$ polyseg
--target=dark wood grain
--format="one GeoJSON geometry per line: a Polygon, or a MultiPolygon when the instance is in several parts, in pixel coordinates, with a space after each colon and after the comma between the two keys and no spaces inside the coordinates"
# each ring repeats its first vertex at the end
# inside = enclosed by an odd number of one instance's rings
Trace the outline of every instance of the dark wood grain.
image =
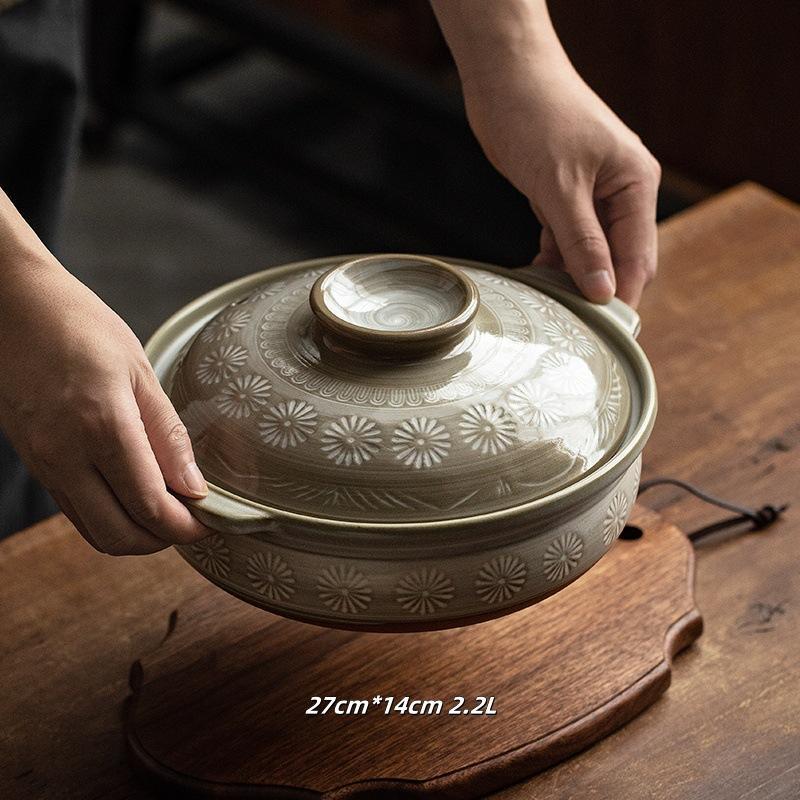
{"type": "MultiPolygon", "coordinates": [[[[661,228],[661,273],[644,301],[642,341],[658,375],[661,409],[655,433],[645,452],[645,475],[674,474],[746,503],[793,501],[785,519],[764,533],[705,543],[698,552],[696,591],[706,630],[698,645],[676,659],[670,691],[643,714],[591,749],[501,794],[505,798],[547,797],[555,800],[579,797],[652,800],[679,795],[686,800],[794,800],[800,792],[800,528],[797,521],[800,489],[800,210],[756,186],[744,185],[672,219],[661,228]]],[[[0,798],[108,798],[138,800],[153,796],[133,783],[124,759],[119,715],[131,661],[159,646],[169,612],[192,602],[206,584],[171,552],[140,559],[112,559],[94,554],[61,517],[0,543],[0,798]]],[[[718,518],[715,511],[666,487],[644,496],[667,518],[688,530],[718,518]]],[[[404,750],[413,759],[413,741],[404,750]]]]}
{"type": "Polygon", "coordinates": [[[669,3],[616,0],[612,3],[551,0],[548,4],[558,35],[582,76],[643,140],[661,162],[710,186],[724,187],[749,177],[800,201],[800,159],[796,158],[800,105],[795,101],[799,68],[796,43],[800,20],[800,4],[794,2],[732,3],[721,0],[675,0],[669,3]]]}
{"type": "MultiPolygon", "coordinates": [[[[165,644],[142,662],[144,679],[127,726],[136,764],[171,785],[186,785],[184,776],[203,783],[211,796],[223,785],[226,796],[245,797],[229,786],[296,787],[343,799],[358,797],[366,790],[421,797],[441,793],[476,798],[559,761],[621,725],[656,699],[668,687],[671,655],[696,639],[702,625],[692,597],[694,550],[677,527],[662,524],[656,515],[637,507],[633,521],[648,532],[638,541],[619,541],[608,556],[575,583],[536,606],[484,624],[446,631],[393,635],[326,630],[265,614],[211,588],[181,607],[182,622],[165,644]],[[475,697],[494,695],[497,715],[386,715],[381,707],[371,707],[364,716],[306,715],[313,695],[368,700],[378,696],[442,699],[445,713],[455,695],[462,695],[472,708],[475,697]]],[[[264,788],[261,797],[281,796],[282,789],[264,788]]]]}

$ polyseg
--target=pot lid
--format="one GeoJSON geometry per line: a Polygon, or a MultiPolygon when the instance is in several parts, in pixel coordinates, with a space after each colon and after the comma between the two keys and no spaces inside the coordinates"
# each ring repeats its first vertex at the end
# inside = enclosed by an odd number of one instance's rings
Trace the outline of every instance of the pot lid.
{"type": "Polygon", "coordinates": [[[551,296],[515,278],[513,272],[454,265],[430,257],[383,255],[344,261],[331,269],[301,268],[270,279],[220,311],[203,326],[184,351],[169,387],[170,396],[192,437],[197,462],[211,484],[268,507],[329,519],[397,523],[459,518],[512,507],[548,495],[581,478],[614,455],[625,435],[631,414],[631,388],[617,353],[602,334],[551,296]]]}

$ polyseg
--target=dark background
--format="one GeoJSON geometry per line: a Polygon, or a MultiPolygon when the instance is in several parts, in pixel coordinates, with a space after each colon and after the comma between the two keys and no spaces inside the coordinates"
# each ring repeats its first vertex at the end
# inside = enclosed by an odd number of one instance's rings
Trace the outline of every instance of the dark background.
{"type": "MultiPolygon", "coordinates": [[[[529,261],[536,252],[539,229],[524,200],[487,164],[465,123],[455,71],[426,0],[184,0],[169,2],[95,0],[89,4],[87,56],[90,97],[82,157],[68,208],[61,253],[67,264],[145,337],[170,313],[200,293],[240,275],[294,259],[351,252],[398,250],[458,255],[512,265],[529,261]]],[[[797,101],[799,2],[754,3],[550,0],[551,14],[567,51],[587,81],[643,139],[665,167],[658,215],[663,218],[740,179],[752,179],[800,200],[800,160],[797,156],[800,105],[797,101]]]]}

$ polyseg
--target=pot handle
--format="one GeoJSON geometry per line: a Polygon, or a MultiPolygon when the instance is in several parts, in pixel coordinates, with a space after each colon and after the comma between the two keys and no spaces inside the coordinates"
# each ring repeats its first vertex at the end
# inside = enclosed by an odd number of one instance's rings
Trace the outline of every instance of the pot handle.
{"type": "Polygon", "coordinates": [[[206,497],[199,499],[181,498],[195,517],[212,530],[225,534],[246,534],[264,532],[265,526],[274,520],[262,507],[209,484],[209,492],[206,497]]]}
{"type": "MultiPolygon", "coordinates": [[[[545,288],[551,288],[577,296],[587,302],[571,277],[566,271],[544,266],[527,266],[522,268],[513,270],[514,275],[522,272],[535,279],[535,283],[545,288]]],[[[614,297],[606,304],[592,304],[593,307],[622,326],[631,337],[636,338],[641,330],[641,320],[639,314],[630,306],[618,298],[614,297]]]]}

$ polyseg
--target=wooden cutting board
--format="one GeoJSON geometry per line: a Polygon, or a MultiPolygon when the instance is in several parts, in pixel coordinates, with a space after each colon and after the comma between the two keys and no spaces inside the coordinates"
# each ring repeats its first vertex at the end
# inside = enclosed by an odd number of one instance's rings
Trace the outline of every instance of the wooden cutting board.
{"type": "Polygon", "coordinates": [[[530,608],[487,623],[448,631],[407,634],[377,634],[330,630],[278,618],[233,599],[211,585],[177,612],[163,645],[131,667],[131,694],[125,709],[126,742],[134,766],[172,796],[244,798],[293,797],[357,798],[370,797],[479,797],[540,771],[587,747],[626,723],[658,698],[669,686],[672,657],[699,637],[703,625],[693,597],[694,552],[685,535],[651,511],[637,505],[631,523],[645,531],[639,540],[620,540],[599,564],[563,591],[530,608]]]}

